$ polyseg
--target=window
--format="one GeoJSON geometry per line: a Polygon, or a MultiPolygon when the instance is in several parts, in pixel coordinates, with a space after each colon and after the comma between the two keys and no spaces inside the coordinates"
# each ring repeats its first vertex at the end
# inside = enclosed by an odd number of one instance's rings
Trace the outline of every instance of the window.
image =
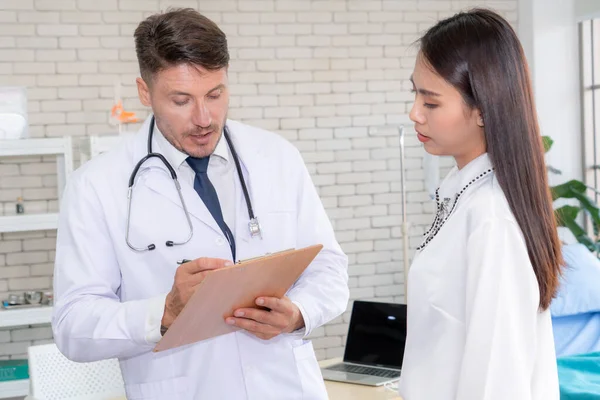
{"type": "Polygon", "coordinates": [[[600,203],[600,19],[584,21],[580,24],[581,52],[582,108],[582,127],[584,135],[583,141],[584,149],[584,163],[585,183],[595,189],[595,202],[600,203]]]}

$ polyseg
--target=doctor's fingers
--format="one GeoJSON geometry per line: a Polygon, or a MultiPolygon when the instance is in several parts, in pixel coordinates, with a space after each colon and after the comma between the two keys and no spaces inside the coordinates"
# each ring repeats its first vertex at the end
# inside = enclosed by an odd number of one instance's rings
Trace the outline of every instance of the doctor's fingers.
{"type": "Polygon", "coordinates": [[[202,257],[183,264],[179,268],[184,272],[190,274],[195,274],[204,271],[212,270],[221,268],[233,265],[233,263],[229,260],[213,258],[202,257]]]}
{"type": "Polygon", "coordinates": [[[276,328],[280,330],[286,327],[288,322],[288,318],[283,314],[273,311],[268,311],[256,309],[248,308],[239,309],[234,312],[234,317],[237,317],[236,323],[238,319],[252,320],[257,322],[261,324],[268,325],[276,328]]]}
{"type": "Polygon", "coordinates": [[[196,288],[196,287],[201,284],[206,277],[210,271],[202,271],[204,272],[197,273],[190,275],[186,275],[183,277],[183,281],[181,283],[182,285],[189,286],[194,292],[196,288]]]}
{"type": "Polygon", "coordinates": [[[265,307],[271,310],[286,314],[292,314],[294,310],[294,305],[288,297],[279,298],[273,297],[260,297],[256,299],[255,303],[260,306],[265,307]]]}
{"type": "Polygon", "coordinates": [[[197,273],[191,274],[184,272],[178,270],[175,275],[174,286],[182,292],[191,293],[189,296],[191,297],[197,286],[202,283],[205,278],[207,274],[211,272],[210,270],[197,273]]]}
{"type": "Polygon", "coordinates": [[[233,318],[229,317],[226,321],[229,325],[234,325],[249,332],[254,334],[262,339],[269,339],[278,335],[282,333],[282,328],[268,324],[259,322],[255,320],[246,318],[233,318]]]}

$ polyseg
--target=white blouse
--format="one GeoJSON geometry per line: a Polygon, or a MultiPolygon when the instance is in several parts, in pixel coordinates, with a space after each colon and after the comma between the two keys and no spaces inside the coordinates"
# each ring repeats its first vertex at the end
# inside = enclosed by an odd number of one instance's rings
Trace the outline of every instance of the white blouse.
{"type": "MultiPolygon", "coordinates": [[[[477,179],[463,192],[449,218],[431,241],[415,257],[408,277],[408,331],[399,391],[404,400],[559,400],[558,378],[550,312],[539,310],[539,288],[527,251],[525,240],[493,171],[477,179]]],[[[454,168],[442,183],[439,196],[441,203],[448,197],[447,210],[451,209],[456,194],[479,175],[493,168],[488,155],[484,154],[460,170],[454,168]]]]}

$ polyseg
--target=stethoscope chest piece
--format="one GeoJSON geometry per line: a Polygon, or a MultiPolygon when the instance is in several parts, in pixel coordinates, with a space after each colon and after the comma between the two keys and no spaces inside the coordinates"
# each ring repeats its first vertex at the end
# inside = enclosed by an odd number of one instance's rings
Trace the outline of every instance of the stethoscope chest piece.
{"type": "Polygon", "coordinates": [[[250,233],[251,238],[258,237],[262,240],[262,233],[260,225],[258,218],[255,217],[251,219],[250,220],[248,224],[250,233]]]}

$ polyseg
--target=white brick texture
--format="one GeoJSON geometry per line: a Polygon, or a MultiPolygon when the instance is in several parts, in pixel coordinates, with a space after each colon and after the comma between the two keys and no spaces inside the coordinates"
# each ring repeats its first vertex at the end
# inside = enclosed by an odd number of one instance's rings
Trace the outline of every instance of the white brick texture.
{"type": "MultiPolygon", "coordinates": [[[[278,132],[300,149],[344,250],[349,254],[351,299],[403,301],[401,202],[398,134],[396,129],[373,130],[375,126],[393,127],[406,118],[413,99],[410,81],[416,49],[412,44],[434,22],[469,6],[491,6],[517,25],[517,0],[448,1],[444,0],[106,0],[0,0],[0,85],[26,85],[28,89],[30,128],[32,137],[73,136],[76,150],[81,136],[114,131],[107,123],[115,81],[120,79],[125,106],[144,118],[148,112],[138,101],[135,80],[138,70],[132,33],[142,18],[173,5],[197,8],[220,25],[227,34],[231,55],[231,118],[278,132]]],[[[0,298],[26,290],[51,290],[56,231],[0,234],[0,298]]],[[[58,198],[54,157],[21,157],[0,159],[0,215],[14,214],[16,197],[24,197],[26,213],[56,211],[58,198]]],[[[408,128],[406,156],[408,205],[407,210],[411,223],[410,240],[411,255],[430,221],[433,209],[423,183],[422,150],[408,128]]],[[[0,331],[0,359],[26,354],[28,345],[50,341],[52,333],[48,326],[0,331]]],[[[312,333],[319,358],[342,355],[351,304],[343,316],[312,333]]]]}

